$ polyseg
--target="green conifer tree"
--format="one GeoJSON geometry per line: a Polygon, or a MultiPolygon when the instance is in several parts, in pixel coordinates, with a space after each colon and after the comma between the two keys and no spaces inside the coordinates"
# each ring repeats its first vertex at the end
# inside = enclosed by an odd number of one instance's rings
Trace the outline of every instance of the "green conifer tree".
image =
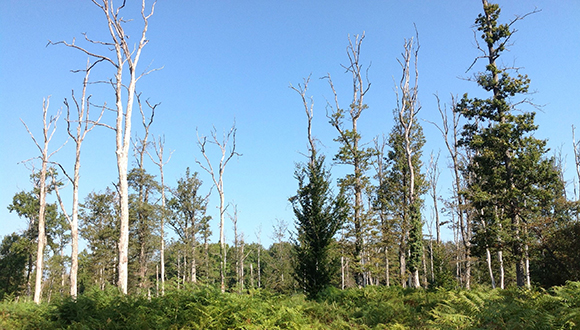
{"type": "Polygon", "coordinates": [[[298,166],[295,176],[299,183],[297,195],[291,198],[296,219],[296,237],[293,242],[296,255],[296,265],[295,269],[297,279],[309,297],[314,298],[323,289],[329,285],[332,278],[337,269],[337,263],[330,258],[330,249],[334,241],[334,237],[346,217],[346,202],[343,196],[333,197],[330,185],[330,176],[324,165],[324,156],[317,156],[314,151],[313,161],[298,166]]]}
{"type": "Polygon", "coordinates": [[[499,24],[500,7],[496,4],[490,4],[483,0],[484,13],[479,15],[475,22],[477,28],[485,44],[479,47],[483,54],[477,58],[487,59],[486,71],[475,76],[477,82],[485,91],[494,93],[488,98],[469,98],[466,93],[456,108],[469,122],[464,126],[461,143],[471,149],[474,155],[467,167],[470,178],[467,189],[463,193],[477,210],[479,224],[486,220],[485,232],[480,225],[474,224],[475,235],[474,240],[476,245],[490,244],[492,239],[498,245],[503,245],[511,250],[515,261],[517,286],[529,285],[529,273],[527,269],[526,254],[530,231],[530,215],[539,211],[540,201],[553,193],[548,184],[557,180],[557,174],[554,170],[553,159],[548,159],[544,156],[548,151],[545,140],[536,139],[532,133],[538,128],[534,123],[535,112],[515,112],[515,106],[527,100],[514,101],[514,96],[527,94],[530,81],[527,76],[517,72],[515,77],[510,76],[510,68],[500,68],[496,61],[501,56],[514,32],[511,25],[526,16],[519,16],[507,24],[499,24]]]}

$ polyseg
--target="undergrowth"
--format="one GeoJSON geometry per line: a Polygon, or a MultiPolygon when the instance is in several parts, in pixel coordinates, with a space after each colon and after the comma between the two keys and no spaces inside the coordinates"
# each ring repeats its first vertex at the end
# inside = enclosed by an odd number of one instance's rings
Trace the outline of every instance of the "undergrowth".
{"type": "Polygon", "coordinates": [[[116,288],[108,288],[104,291],[96,289],[89,290],[74,300],[67,298],[37,305],[31,302],[4,301],[0,303],[0,329],[573,329],[580,328],[580,282],[570,282],[566,285],[546,291],[540,289],[530,290],[519,289],[497,290],[478,289],[469,291],[457,290],[414,290],[395,287],[372,287],[345,290],[329,289],[323,292],[317,301],[309,301],[302,295],[280,295],[258,289],[244,294],[227,293],[223,294],[216,288],[205,286],[191,286],[181,290],[169,289],[164,297],[128,296],[120,294],[116,288]]]}

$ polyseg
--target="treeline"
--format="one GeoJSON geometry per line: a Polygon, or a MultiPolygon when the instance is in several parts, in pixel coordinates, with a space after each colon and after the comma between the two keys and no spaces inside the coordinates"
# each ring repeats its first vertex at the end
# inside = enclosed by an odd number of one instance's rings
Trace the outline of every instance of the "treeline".
{"type": "MultiPolygon", "coordinates": [[[[117,104],[117,156],[119,183],[103,191],[91,193],[82,200],[73,196],[72,213],[67,213],[58,190],[68,178],[77,197],[81,142],[95,125],[108,126],[86,116],[83,107],[90,104],[85,96],[90,70],[102,61],[116,63],[112,58],[97,56],[73,44],[62,43],[90,55],[95,62],[87,66],[81,103],[73,97],[79,120],[66,119],[77,148],[74,176],[67,175],[64,166],[51,163],[48,148],[52,119],[46,121],[48,104],[44,108],[44,147],[35,140],[41,151],[42,169],[31,176],[34,189],[17,193],[8,208],[28,222],[27,230],[4,237],[0,253],[0,297],[32,296],[32,278],[36,278],[34,289],[36,302],[57,295],[76,295],[93,285],[104,291],[108,285],[117,285],[123,293],[164,295],[166,280],[179,288],[196,282],[220,287],[222,292],[264,288],[280,292],[304,292],[314,298],[328,286],[340,288],[379,286],[470,288],[477,284],[497,287],[541,285],[547,287],[580,279],[580,226],[577,196],[567,197],[562,158],[550,154],[546,141],[535,137],[534,112],[525,111],[530,79],[517,70],[499,65],[514,32],[513,25],[528,15],[501,24],[499,6],[483,0],[483,13],[476,18],[477,46],[482,53],[471,65],[483,67],[472,79],[489,97],[453,96],[448,105],[438,102],[441,121],[430,123],[440,130],[451,166],[452,194],[447,200],[439,195],[440,156],[432,153],[428,165],[424,161],[425,138],[420,116],[418,59],[420,52],[418,35],[404,41],[393,115],[395,124],[388,135],[365,141],[357,123],[369,111],[364,99],[370,88],[361,54],[364,35],[349,38],[347,72],[352,75],[352,95],[347,95],[348,107],[339,106],[344,97],[334,88],[333,77],[325,77],[336,101],[327,108],[328,121],[336,131],[337,153],[331,161],[349,169],[347,176],[338,179],[338,189],[332,189],[331,174],[312,134],[314,110],[308,94],[309,77],[292,89],[298,93],[307,116],[308,161],[296,167],[298,190],[291,200],[296,218],[294,227],[280,220],[275,226],[275,242],[267,248],[238,232],[237,207],[226,208],[222,176],[229,159],[238,155],[235,148],[235,124],[222,141],[214,133],[197,141],[205,161],[197,165],[212,176],[213,183],[204,185],[196,172],[188,168],[176,183],[165,183],[162,169],[169,159],[163,151],[165,141],[148,137],[157,105],[142,101],[135,89],[137,79],[133,74],[142,47],[146,45],[147,15],[143,12],[143,36],[137,52],[129,52],[121,27],[126,22],[103,1],[102,8],[110,25],[119,27],[110,31],[121,62],[116,64],[118,71],[112,83],[118,100],[128,95],[127,105],[117,104]],[[130,122],[133,99],[137,100],[145,135],[132,141],[136,167],[128,169],[130,126],[122,126],[124,120],[130,122]],[[210,242],[213,230],[206,206],[213,186],[220,196],[219,242],[210,242]],[[206,148],[214,146],[222,152],[218,163],[207,157],[206,148]],[[223,229],[227,218],[232,222],[235,237],[226,240],[223,229]],[[128,91],[122,87],[123,65],[130,65],[128,91]],[[443,242],[440,228],[451,227],[454,240],[443,242]],[[426,216],[425,198],[431,199],[433,217],[426,216]],[[87,249],[78,253],[78,235],[87,242],[87,249]],[[158,167],[150,171],[145,165],[148,157],[158,167]],[[56,202],[46,203],[46,195],[54,195],[56,202]],[[72,247],[72,256],[64,255],[69,243],[72,247]],[[79,125],[75,135],[70,123],[79,125]]],[[[574,143],[576,168],[580,168],[579,145],[574,143]]]]}

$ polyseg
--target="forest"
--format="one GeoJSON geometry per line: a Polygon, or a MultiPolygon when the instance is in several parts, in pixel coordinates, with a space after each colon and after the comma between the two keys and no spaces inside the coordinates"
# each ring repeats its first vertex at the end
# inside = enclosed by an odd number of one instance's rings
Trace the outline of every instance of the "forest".
{"type": "Polygon", "coordinates": [[[530,99],[532,75],[508,64],[515,34],[517,25],[539,13],[540,9],[507,18],[499,5],[482,0],[481,12],[474,20],[474,43],[480,55],[471,63],[469,81],[479,92],[454,94],[448,99],[437,95],[437,121],[423,120],[419,91],[421,30],[403,41],[398,62],[401,71],[394,75],[396,104],[391,105],[393,125],[387,134],[368,140],[358,121],[368,113],[369,67],[363,59],[365,32],[347,37],[345,73],[353,80],[347,96],[330,73],[322,78],[332,96],[324,109],[315,108],[311,92],[312,75],[288,87],[304,120],[302,140],[308,144],[294,164],[295,191],[288,193],[294,218],[274,221],[270,246],[264,246],[259,231],[253,241],[240,228],[238,206],[228,198],[229,180],[224,175],[241,155],[236,120],[227,131],[198,129],[195,144],[199,156],[175,183],[167,181],[164,174],[173,154],[163,135],[154,135],[151,129],[163,112],[139,90],[140,80],[154,79],[155,70],[139,61],[148,44],[149,24],[161,3],[141,3],[139,10],[108,0],[92,0],[108,33],[108,40],[95,40],[49,41],[48,47],[62,47],[88,59],[84,68],[75,72],[84,76],[81,88],[64,101],[64,113],[51,112],[49,96],[42,105],[42,131],[31,130],[24,121],[23,135],[39,152],[23,164],[30,170],[31,189],[15,193],[10,204],[4,206],[26,223],[26,229],[3,236],[0,246],[0,328],[29,329],[417,329],[572,329],[580,326],[580,178],[580,144],[572,134],[575,178],[567,181],[563,156],[548,147],[548,141],[537,136],[536,111],[541,108],[530,99]],[[86,151],[82,143],[98,129],[108,129],[115,138],[117,180],[104,190],[94,190],[83,196],[81,166],[86,151]],[[435,128],[445,148],[437,153],[426,150],[425,125],[435,128]],[[334,133],[333,141],[320,141],[314,119],[323,116],[334,133]],[[451,194],[445,198],[440,195],[442,172],[449,172],[451,194]],[[68,163],[53,160],[61,148],[68,148],[73,156],[68,163]],[[55,132],[65,130],[69,141],[62,147],[52,140],[55,132]],[[95,92],[105,93],[115,101],[99,103],[92,99],[95,92]],[[96,81],[91,73],[105,67],[109,78],[96,81]],[[140,30],[130,38],[125,29],[128,24],[139,24],[140,30]],[[208,212],[211,198],[217,209],[217,220],[208,212]],[[335,154],[327,154],[325,144],[337,144],[335,154]],[[344,97],[350,100],[346,107],[338,105],[344,97]]]}

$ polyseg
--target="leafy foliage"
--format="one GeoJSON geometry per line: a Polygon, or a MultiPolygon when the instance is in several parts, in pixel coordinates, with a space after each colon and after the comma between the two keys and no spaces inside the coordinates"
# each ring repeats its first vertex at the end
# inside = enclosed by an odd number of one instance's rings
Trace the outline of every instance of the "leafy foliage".
{"type": "Polygon", "coordinates": [[[332,194],[330,186],[330,176],[324,166],[324,156],[317,156],[313,150],[310,163],[297,166],[296,175],[299,185],[297,195],[290,199],[293,205],[296,222],[297,235],[294,241],[294,250],[296,254],[295,267],[295,276],[309,297],[314,298],[326,287],[330,284],[332,277],[337,269],[336,260],[331,260],[330,250],[334,241],[334,236],[346,219],[346,201],[343,195],[339,195],[336,199],[332,194]]]}
{"type": "Polygon", "coordinates": [[[475,79],[480,87],[493,95],[486,99],[470,98],[465,94],[456,108],[468,121],[463,128],[461,143],[469,148],[473,156],[467,167],[468,187],[462,192],[476,209],[477,219],[475,228],[474,244],[482,246],[497,246],[501,249],[509,248],[515,260],[517,282],[520,287],[525,284],[524,249],[530,241],[529,229],[534,227],[533,219],[535,219],[547,200],[554,200],[557,194],[558,174],[555,170],[554,159],[545,157],[547,152],[546,141],[535,138],[533,134],[537,127],[534,123],[535,112],[516,112],[516,106],[529,100],[514,100],[515,96],[527,94],[530,80],[516,70],[514,78],[510,74],[511,69],[498,67],[496,61],[504,51],[514,31],[511,27],[519,18],[508,24],[498,24],[500,9],[498,5],[484,2],[484,13],[479,15],[475,22],[486,47],[480,48],[484,54],[480,57],[488,60],[485,72],[476,74],[475,79]]]}
{"type": "Polygon", "coordinates": [[[76,301],[68,298],[38,305],[28,302],[3,301],[0,305],[0,328],[7,329],[572,329],[580,325],[580,282],[568,282],[565,286],[552,288],[551,292],[513,288],[506,290],[480,290],[462,291],[441,289],[433,291],[368,286],[362,289],[337,290],[331,287],[321,293],[319,301],[306,300],[304,295],[279,295],[266,290],[252,290],[247,294],[221,293],[219,288],[208,286],[187,286],[178,291],[171,282],[165,296],[148,298],[143,295],[123,295],[115,288],[108,286],[104,291],[94,288],[80,295],[76,301]]]}

